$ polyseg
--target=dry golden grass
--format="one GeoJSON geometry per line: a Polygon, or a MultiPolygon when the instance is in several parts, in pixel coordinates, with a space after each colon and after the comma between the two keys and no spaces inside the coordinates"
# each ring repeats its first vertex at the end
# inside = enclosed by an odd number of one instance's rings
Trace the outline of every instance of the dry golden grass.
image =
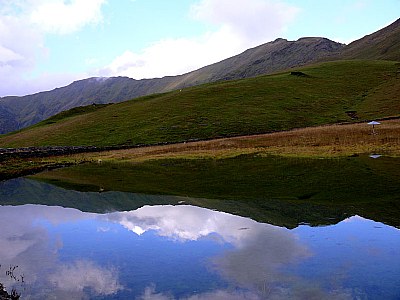
{"type": "Polygon", "coordinates": [[[291,131],[260,135],[219,139],[213,140],[161,146],[155,146],[76,155],[73,157],[85,160],[106,160],[129,161],[141,161],[150,159],[169,158],[192,158],[211,157],[220,158],[236,156],[241,154],[252,153],[305,156],[338,156],[367,153],[377,153],[395,156],[400,156],[400,119],[383,121],[381,125],[375,126],[375,134],[372,133],[372,127],[366,123],[324,126],[292,130],[291,131]]]}

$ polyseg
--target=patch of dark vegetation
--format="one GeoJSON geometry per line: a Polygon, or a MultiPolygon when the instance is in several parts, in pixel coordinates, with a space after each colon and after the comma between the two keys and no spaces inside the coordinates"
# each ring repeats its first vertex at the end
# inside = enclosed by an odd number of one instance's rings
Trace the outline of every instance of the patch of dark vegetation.
{"type": "Polygon", "coordinates": [[[91,146],[61,146],[59,147],[56,146],[52,147],[34,147],[12,148],[0,148],[0,162],[10,158],[30,158],[45,157],[65,155],[89,152],[93,152],[101,150],[97,147],[91,146]]]}
{"type": "MultiPolygon", "coordinates": [[[[10,293],[7,291],[5,286],[1,283],[0,284],[0,300],[16,300],[20,299],[21,295],[15,288],[12,288],[10,293]]],[[[23,284],[24,282],[24,276],[22,275],[17,275],[13,272],[19,267],[16,265],[12,266],[10,265],[9,269],[5,271],[6,276],[8,276],[8,277],[16,282],[23,284]]],[[[1,270],[1,266],[0,264],[0,268],[1,270]]]]}
{"type": "Polygon", "coordinates": [[[73,165],[73,163],[69,163],[63,162],[65,163],[47,162],[40,161],[28,159],[12,159],[0,162],[0,181],[2,181],[24,176],[32,175],[46,170],[51,170],[65,167],[73,165]]]}
{"type": "Polygon", "coordinates": [[[297,197],[299,201],[300,200],[308,200],[312,198],[313,196],[317,194],[318,193],[308,193],[301,195],[297,197]]]}
{"type": "Polygon", "coordinates": [[[310,77],[310,76],[302,72],[298,71],[293,71],[289,74],[293,76],[304,77],[310,77]]]}
{"type": "Polygon", "coordinates": [[[358,118],[357,111],[351,110],[344,112],[353,120],[359,119],[358,118]]]}
{"type": "Polygon", "coordinates": [[[0,283],[0,300],[16,300],[20,299],[20,296],[17,291],[13,289],[11,292],[12,293],[8,293],[3,285],[3,284],[0,283]]]}

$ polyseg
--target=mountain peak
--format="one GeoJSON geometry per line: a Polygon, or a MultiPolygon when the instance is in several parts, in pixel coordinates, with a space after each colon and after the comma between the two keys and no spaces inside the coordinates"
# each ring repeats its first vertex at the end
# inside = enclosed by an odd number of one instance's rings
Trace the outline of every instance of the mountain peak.
{"type": "Polygon", "coordinates": [[[278,38],[273,41],[271,42],[273,43],[288,42],[288,40],[282,38],[278,38]]]}

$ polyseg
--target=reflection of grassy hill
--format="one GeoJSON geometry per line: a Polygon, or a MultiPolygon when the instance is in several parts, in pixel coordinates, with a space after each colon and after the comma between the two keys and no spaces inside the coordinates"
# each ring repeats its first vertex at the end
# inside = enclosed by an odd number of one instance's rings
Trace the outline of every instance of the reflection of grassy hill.
{"type": "Polygon", "coordinates": [[[154,95],[122,103],[115,104],[86,113],[79,111],[78,115],[69,114],[55,117],[51,122],[46,121],[17,133],[0,137],[0,146],[79,145],[128,145],[183,141],[194,139],[206,139],[218,137],[262,133],[316,125],[350,121],[354,113],[361,119],[368,119],[400,114],[398,99],[400,87],[399,64],[394,62],[376,61],[346,61],[328,63],[299,69],[308,76],[298,76],[285,73],[236,81],[216,83],[164,94],[154,95]]]}
{"type": "Polygon", "coordinates": [[[399,159],[382,158],[375,160],[365,157],[320,160],[316,159],[284,158],[241,156],[236,158],[215,160],[180,160],[176,159],[149,161],[138,164],[118,164],[84,165],[62,169],[36,175],[33,178],[68,188],[81,188],[112,190],[149,194],[165,194],[207,199],[221,199],[225,201],[209,200],[190,200],[192,204],[214,208],[250,217],[260,221],[269,221],[290,227],[301,222],[316,224],[329,223],[330,216],[335,220],[345,217],[346,213],[357,214],[393,225],[400,226],[398,219],[400,191],[399,159]]]}

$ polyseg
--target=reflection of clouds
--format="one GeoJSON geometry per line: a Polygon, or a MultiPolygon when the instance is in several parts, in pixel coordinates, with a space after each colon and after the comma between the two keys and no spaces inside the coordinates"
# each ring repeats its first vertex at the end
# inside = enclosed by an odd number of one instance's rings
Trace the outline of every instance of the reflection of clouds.
{"type": "MultiPolygon", "coordinates": [[[[286,229],[266,224],[258,223],[253,220],[228,214],[191,206],[147,206],[131,212],[117,212],[104,216],[136,233],[139,227],[143,233],[148,230],[156,230],[159,235],[182,240],[194,240],[215,233],[226,243],[233,245],[234,249],[224,253],[212,260],[213,268],[230,281],[247,288],[262,290],[273,282],[289,280],[279,270],[280,266],[294,262],[308,255],[307,250],[301,246],[293,233],[286,229]]],[[[224,297],[221,292],[220,299],[224,297]]]]}
{"type": "MultiPolygon", "coordinates": [[[[311,300],[309,299],[322,300],[348,300],[352,299],[351,293],[349,293],[338,291],[328,294],[317,287],[308,285],[310,286],[297,287],[291,290],[282,288],[280,290],[270,291],[260,295],[250,291],[232,290],[218,290],[195,295],[185,298],[179,298],[179,300],[260,300],[264,299],[275,300],[293,300],[304,299],[311,300]]],[[[151,286],[146,288],[142,295],[136,299],[139,300],[176,300],[178,299],[168,294],[160,293],[156,293],[154,286],[151,286]]]]}
{"type": "Polygon", "coordinates": [[[181,240],[195,240],[207,236],[212,233],[216,233],[222,237],[225,242],[233,244],[238,247],[247,243],[248,238],[261,231],[265,234],[272,234],[277,237],[281,234],[292,237],[295,237],[288,230],[270,225],[258,223],[250,219],[212,210],[191,206],[175,206],[167,205],[165,206],[145,206],[134,211],[126,212],[116,212],[102,216],[109,221],[118,223],[122,225],[126,228],[138,234],[142,234],[147,231],[152,230],[156,230],[158,235],[181,240]]]}
{"type": "Polygon", "coordinates": [[[279,267],[285,264],[289,264],[307,256],[307,252],[305,248],[299,245],[296,239],[285,231],[284,232],[270,231],[266,232],[260,231],[258,233],[248,238],[245,245],[218,256],[213,261],[217,269],[227,278],[243,286],[255,288],[263,290],[269,285],[274,282],[287,282],[289,278],[281,273],[279,267]]]}
{"type": "Polygon", "coordinates": [[[87,218],[90,218],[89,214],[82,214],[80,211],[72,209],[66,209],[58,207],[52,207],[32,205],[25,205],[21,206],[0,206],[0,241],[1,245],[0,250],[0,258],[7,261],[15,258],[19,256],[29,249],[39,245],[44,245],[48,239],[46,229],[40,226],[37,222],[45,220],[54,224],[59,224],[63,222],[87,218]]]}
{"type": "MultiPolygon", "coordinates": [[[[44,223],[56,225],[66,222],[82,220],[93,218],[94,214],[83,213],[78,210],[34,205],[24,205],[22,206],[0,206],[0,265],[5,266],[20,266],[15,271],[15,276],[19,278],[23,274],[25,283],[28,287],[24,293],[24,298],[44,299],[53,296],[57,299],[83,299],[83,288],[88,288],[97,294],[109,294],[120,289],[115,271],[95,266],[92,262],[82,261],[69,265],[61,266],[57,256],[58,250],[63,247],[63,241],[58,237],[51,241],[44,223]],[[49,278],[52,282],[55,288],[48,292],[49,278]],[[45,295],[40,295],[41,288],[47,291],[45,295]],[[74,288],[72,290],[72,283],[75,279],[74,288]]],[[[9,287],[16,284],[15,280],[1,273],[0,282],[9,287]]],[[[3,267],[0,271],[5,271],[3,267]]]]}
{"type": "Polygon", "coordinates": [[[155,291],[155,287],[153,284],[152,286],[146,287],[143,293],[140,297],[137,297],[137,300],[173,300],[174,298],[174,297],[170,295],[166,295],[162,293],[158,293],[155,291]]]}
{"type": "MultiPolygon", "coordinates": [[[[132,212],[118,212],[102,216],[109,221],[116,222],[139,235],[149,230],[154,230],[161,236],[183,241],[188,240],[196,240],[214,233],[226,243],[232,244],[233,248],[212,259],[212,267],[225,278],[246,290],[248,289],[253,292],[222,290],[191,296],[188,300],[205,299],[263,299],[267,297],[271,299],[351,299],[350,294],[342,290],[327,292],[312,283],[284,272],[282,267],[310,256],[308,250],[300,244],[296,236],[289,230],[266,224],[258,223],[250,219],[197,207],[181,205],[183,206],[146,206],[132,212]]],[[[175,298],[167,294],[157,293],[153,287],[147,287],[140,299],[149,299],[162,300],[175,298]]]]}
{"type": "Polygon", "coordinates": [[[233,291],[217,290],[217,291],[195,295],[188,298],[186,299],[189,300],[257,300],[261,298],[255,294],[251,292],[237,291],[233,291]]]}
{"type": "Polygon", "coordinates": [[[49,276],[49,280],[59,289],[64,291],[79,292],[83,292],[85,288],[91,288],[96,295],[107,295],[114,294],[123,288],[118,283],[116,270],[112,270],[100,267],[89,261],[78,261],[72,264],[61,265],[54,273],[49,276]]]}
{"type": "MultiPolygon", "coordinates": [[[[185,298],[179,298],[185,300],[258,300],[261,298],[255,294],[250,292],[240,291],[236,291],[216,290],[216,291],[195,295],[185,298]]],[[[149,286],[151,287],[147,287],[141,296],[136,299],[139,300],[175,300],[176,298],[171,295],[161,293],[157,293],[154,286],[149,286]]]]}
{"type": "Polygon", "coordinates": [[[141,296],[135,299],[140,300],[215,300],[260,300],[264,299],[275,300],[293,300],[304,299],[311,300],[309,299],[322,300],[348,300],[352,299],[351,292],[335,291],[329,294],[318,287],[310,285],[305,286],[297,286],[291,290],[283,287],[279,289],[266,291],[262,294],[257,294],[251,291],[237,290],[218,290],[199,294],[183,298],[176,298],[172,295],[158,292],[156,292],[154,286],[147,287],[141,296]]]}
{"type": "MultiPolygon", "coordinates": [[[[7,206],[0,206],[0,241],[1,245],[0,250],[0,263],[4,266],[24,266],[17,269],[18,272],[23,272],[26,284],[36,284],[40,277],[38,270],[44,270],[53,268],[56,262],[55,248],[49,245],[49,238],[47,230],[38,224],[34,225],[39,220],[43,220],[43,211],[48,209],[44,207],[29,205],[15,207],[7,206]]],[[[64,212],[59,208],[49,208],[48,214],[60,212],[60,218],[65,218],[64,212]]],[[[14,282],[7,277],[3,279],[3,283],[9,285],[14,282]]],[[[55,218],[57,214],[51,217],[55,218]]]]}
{"type": "MultiPolygon", "coordinates": [[[[221,289],[190,296],[185,300],[239,299],[348,299],[350,294],[338,288],[327,292],[317,285],[284,271],[286,266],[310,256],[308,250],[301,244],[292,231],[267,224],[258,223],[250,219],[192,206],[145,206],[135,211],[125,212],[116,212],[103,215],[83,213],[77,210],[42,206],[25,205],[17,207],[0,207],[0,263],[4,265],[22,265],[24,276],[29,288],[25,295],[37,299],[51,298],[58,299],[83,299],[89,295],[113,295],[123,289],[119,282],[117,270],[103,267],[88,260],[71,261],[60,263],[57,252],[63,247],[63,240],[48,234],[47,228],[65,222],[95,219],[99,221],[96,228],[100,234],[113,232],[118,226],[103,221],[119,224],[139,235],[151,230],[164,237],[180,241],[194,241],[202,238],[215,239],[217,243],[225,243],[231,245],[228,249],[209,260],[210,270],[218,273],[232,285],[225,290],[221,289]],[[39,291],[46,291],[46,295],[41,295],[39,291]]],[[[175,299],[171,291],[156,291],[154,285],[144,289],[139,299],[153,299],[158,300],[175,299]]],[[[84,236],[77,236],[77,242],[84,236]]]]}
{"type": "Polygon", "coordinates": [[[185,240],[196,240],[202,236],[206,236],[214,231],[216,221],[221,223],[224,213],[217,213],[219,218],[215,218],[215,215],[210,215],[210,210],[189,206],[172,206],[146,206],[130,212],[119,212],[110,214],[105,216],[108,220],[119,223],[128,229],[140,235],[149,230],[156,230],[160,236],[185,240]]]}

